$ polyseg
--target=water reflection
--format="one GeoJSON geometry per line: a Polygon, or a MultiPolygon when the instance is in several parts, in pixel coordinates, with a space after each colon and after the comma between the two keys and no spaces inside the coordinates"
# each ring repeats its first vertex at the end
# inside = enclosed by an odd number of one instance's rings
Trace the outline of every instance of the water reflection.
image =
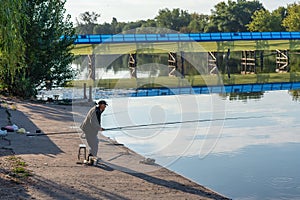
{"type": "Polygon", "coordinates": [[[292,97],[293,100],[296,101],[300,101],[300,90],[290,90],[289,93],[292,97]]]}
{"type": "Polygon", "coordinates": [[[226,94],[229,98],[229,100],[239,100],[246,101],[250,99],[259,99],[263,98],[264,92],[250,92],[248,93],[232,93],[226,94]]]}
{"type": "Polygon", "coordinates": [[[296,143],[285,143],[281,144],[252,145],[240,149],[239,152],[227,154],[212,154],[200,161],[197,156],[189,157],[183,157],[170,168],[187,177],[191,178],[197,182],[204,184],[208,187],[234,199],[299,199],[300,195],[300,185],[299,172],[300,162],[297,157],[300,147],[300,145],[296,143]]]}
{"type": "Polygon", "coordinates": [[[122,98],[111,100],[111,105],[109,112],[113,113],[118,111],[120,113],[113,115],[107,115],[102,121],[107,127],[149,124],[159,122],[166,122],[165,124],[138,128],[125,129],[118,131],[105,132],[106,135],[114,138],[134,150],[148,157],[155,158],[157,162],[195,181],[234,199],[300,199],[300,162],[298,154],[300,150],[299,119],[300,105],[299,101],[293,101],[293,97],[286,91],[272,91],[254,95],[254,100],[249,97],[235,98],[220,96],[216,94],[208,95],[185,95],[158,97],[122,98]],[[167,122],[178,121],[191,121],[196,119],[200,121],[174,124],[168,124],[167,122]],[[257,96],[261,97],[258,101],[257,96]]]}

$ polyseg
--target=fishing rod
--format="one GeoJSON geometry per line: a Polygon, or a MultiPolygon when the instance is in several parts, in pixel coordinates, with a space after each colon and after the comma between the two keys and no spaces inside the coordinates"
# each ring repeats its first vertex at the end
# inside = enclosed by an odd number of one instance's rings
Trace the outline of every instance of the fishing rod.
{"type": "Polygon", "coordinates": [[[129,129],[141,127],[154,126],[165,125],[180,124],[184,123],[199,122],[208,122],[217,121],[228,120],[245,119],[262,118],[266,116],[258,116],[256,117],[231,117],[227,118],[211,119],[203,119],[191,120],[183,121],[167,122],[155,123],[149,124],[133,125],[120,127],[108,128],[104,129],[104,131],[110,131],[122,129],[129,129]]]}
{"type": "Polygon", "coordinates": [[[78,133],[78,131],[68,131],[64,132],[57,132],[43,133],[38,132],[40,133],[27,133],[26,136],[43,136],[52,135],[63,134],[67,134],[78,133]]]}
{"type": "MultiPolygon", "coordinates": [[[[80,131],[67,131],[65,132],[58,132],[42,133],[27,133],[26,136],[41,136],[56,135],[70,134],[75,133],[80,133],[80,131]]],[[[104,129],[103,131],[109,130],[120,129],[123,127],[117,127],[119,128],[114,128],[104,129]]],[[[154,129],[152,128],[146,128],[149,129],[154,129]]]]}

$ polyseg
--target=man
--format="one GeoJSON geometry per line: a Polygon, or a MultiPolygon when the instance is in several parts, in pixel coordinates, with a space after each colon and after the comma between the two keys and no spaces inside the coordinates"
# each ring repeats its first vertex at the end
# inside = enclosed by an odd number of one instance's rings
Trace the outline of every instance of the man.
{"type": "Polygon", "coordinates": [[[102,131],[104,130],[101,126],[101,115],[105,109],[108,104],[104,100],[100,100],[97,105],[90,109],[80,127],[82,130],[88,143],[89,149],[88,161],[91,156],[93,157],[97,157],[98,147],[99,141],[97,135],[98,135],[98,131],[102,131]]]}

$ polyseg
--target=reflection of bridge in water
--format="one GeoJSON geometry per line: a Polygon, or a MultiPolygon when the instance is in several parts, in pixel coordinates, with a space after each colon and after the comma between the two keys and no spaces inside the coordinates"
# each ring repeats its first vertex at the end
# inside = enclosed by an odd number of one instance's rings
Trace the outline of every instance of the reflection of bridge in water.
{"type": "MultiPolygon", "coordinates": [[[[189,52],[199,52],[207,54],[207,68],[205,72],[208,74],[215,74],[218,70],[217,62],[218,57],[217,54],[221,53],[224,57],[227,69],[231,51],[241,51],[241,73],[246,74],[251,73],[255,75],[258,59],[263,59],[263,50],[273,51],[276,56],[276,72],[288,72],[290,63],[289,56],[289,52],[293,51],[297,53],[300,48],[300,32],[242,32],[238,33],[195,33],[183,34],[177,33],[155,34],[128,34],[106,35],[79,35],[75,42],[75,47],[72,52],[76,55],[84,55],[88,56],[89,62],[88,66],[89,72],[88,78],[95,81],[95,59],[96,55],[110,55],[114,54],[123,55],[129,55],[128,68],[132,78],[137,78],[137,54],[146,54],[165,53],[169,55],[168,64],[169,72],[169,76],[178,76],[178,74],[184,77],[184,53],[189,52]]],[[[227,85],[221,90],[228,92],[247,92],[282,89],[299,89],[299,84],[290,80],[291,83],[266,83],[239,85],[227,85]]],[[[221,87],[215,86],[208,87],[193,87],[196,93],[202,93],[219,91],[221,87]]],[[[163,94],[166,92],[159,92],[154,89],[142,89],[148,94],[156,93],[163,94]]],[[[178,89],[178,93],[185,91],[184,89],[178,89]]],[[[168,93],[175,93],[173,88],[173,92],[169,91],[168,93]]]]}
{"type": "Polygon", "coordinates": [[[138,54],[169,53],[169,58],[168,62],[169,70],[169,75],[173,75],[174,70],[183,72],[184,65],[182,59],[183,52],[207,52],[208,56],[207,65],[209,73],[214,73],[217,68],[217,58],[216,54],[227,52],[226,59],[229,59],[230,52],[237,51],[241,51],[242,55],[241,60],[242,72],[247,73],[255,73],[257,58],[263,59],[263,50],[273,51],[276,56],[276,72],[288,71],[289,61],[289,51],[300,50],[300,32],[241,32],[239,33],[197,33],[181,34],[177,33],[157,34],[128,34],[106,35],[78,35],[73,52],[77,55],[88,55],[90,60],[90,78],[94,79],[94,62],[95,55],[120,54],[129,54],[129,59],[128,66],[131,72],[132,77],[136,77],[136,69],[137,65],[136,56],[138,54]]]}
{"type": "Polygon", "coordinates": [[[275,90],[300,90],[300,82],[290,83],[275,83],[253,84],[238,84],[234,85],[214,86],[202,86],[188,87],[152,88],[146,88],[135,90],[116,90],[116,91],[97,89],[95,92],[95,99],[105,98],[124,97],[136,97],[159,96],[173,95],[196,94],[207,94],[216,93],[220,94],[239,93],[256,93],[275,90]]]}
{"type": "MultiPolygon", "coordinates": [[[[275,83],[253,84],[238,84],[234,85],[214,86],[183,87],[157,88],[127,89],[110,89],[94,88],[90,93],[89,101],[95,101],[101,99],[107,99],[127,97],[143,97],[175,95],[198,94],[209,94],[213,93],[217,94],[228,95],[233,97],[236,96],[247,98],[252,98],[259,99],[266,91],[281,90],[291,90],[296,93],[292,95],[294,100],[300,100],[300,92],[296,90],[300,90],[300,82],[293,82],[289,83],[275,83]]],[[[61,100],[65,103],[69,103],[71,99],[72,100],[81,102],[82,99],[87,99],[84,94],[84,92],[80,89],[65,88],[63,89],[58,89],[49,91],[45,91],[41,92],[36,97],[41,100],[61,100]],[[57,99],[54,97],[57,96],[57,99]]]]}

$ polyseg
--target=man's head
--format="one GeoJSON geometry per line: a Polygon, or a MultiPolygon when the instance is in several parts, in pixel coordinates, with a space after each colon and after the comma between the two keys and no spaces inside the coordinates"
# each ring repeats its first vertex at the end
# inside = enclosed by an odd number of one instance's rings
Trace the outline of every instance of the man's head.
{"type": "Polygon", "coordinates": [[[107,106],[108,106],[107,102],[103,100],[100,100],[98,103],[98,105],[101,111],[104,111],[106,107],[107,106]]]}

